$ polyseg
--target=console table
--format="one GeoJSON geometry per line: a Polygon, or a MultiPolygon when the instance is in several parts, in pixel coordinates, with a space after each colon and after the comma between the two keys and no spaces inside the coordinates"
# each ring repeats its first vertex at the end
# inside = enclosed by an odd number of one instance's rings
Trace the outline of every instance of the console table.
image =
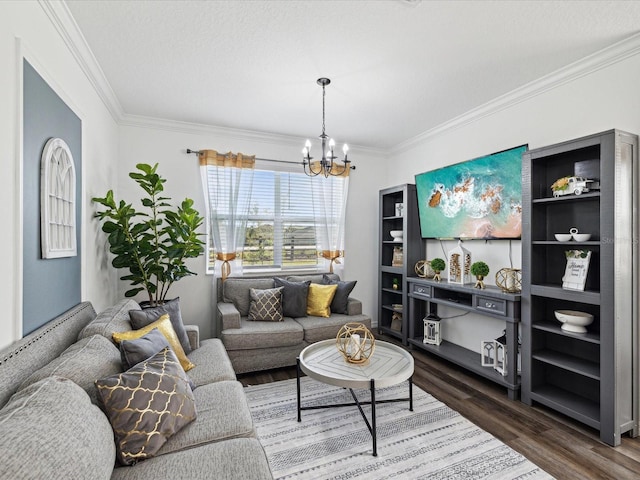
{"type": "Polygon", "coordinates": [[[484,289],[477,289],[470,285],[459,285],[419,278],[407,278],[409,303],[408,315],[405,321],[409,324],[402,327],[409,331],[408,340],[410,345],[434,354],[452,362],[507,388],[509,398],[513,400],[518,399],[520,388],[520,379],[517,372],[518,346],[518,325],[520,321],[520,294],[503,293],[498,287],[488,286],[484,289]],[[423,344],[424,332],[423,318],[429,313],[437,314],[437,305],[443,305],[489,317],[505,320],[507,375],[503,376],[491,367],[482,367],[480,354],[445,340],[439,345],[423,344]]]}

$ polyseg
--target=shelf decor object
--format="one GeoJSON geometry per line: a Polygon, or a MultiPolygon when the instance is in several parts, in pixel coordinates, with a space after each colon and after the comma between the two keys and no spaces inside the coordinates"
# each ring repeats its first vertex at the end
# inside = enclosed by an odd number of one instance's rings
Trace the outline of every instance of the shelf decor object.
{"type": "Polygon", "coordinates": [[[488,341],[481,341],[481,366],[486,367],[495,367],[495,340],[490,340],[488,341]]]}
{"type": "Polygon", "coordinates": [[[395,215],[398,217],[402,217],[403,213],[403,209],[404,207],[403,203],[396,203],[395,206],[395,215]]]}
{"type": "Polygon", "coordinates": [[[373,354],[375,349],[375,339],[373,335],[363,323],[352,322],[344,325],[339,331],[336,337],[336,346],[338,350],[343,356],[347,362],[357,364],[365,364],[373,354]]]}
{"type": "Polygon", "coordinates": [[[484,289],[485,287],[483,280],[487,276],[490,270],[488,266],[484,261],[474,262],[471,266],[471,272],[476,278],[476,282],[474,288],[484,289]]]}
{"type": "Polygon", "coordinates": [[[463,285],[472,282],[471,277],[471,252],[462,246],[462,242],[458,240],[458,245],[448,252],[448,283],[458,284],[463,285]]]}
{"type": "Polygon", "coordinates": [[[401,341],[403,345],[407,345],[407,321],[408,309],[407,284],[408,278],[418,275],[414,267],[425,256],[425,242],[420,235],[416,190],[414,184],[403,184],[380,190],[379,195],[378,273],[378,332],[401,341]],[[397,205],[402,205],[401,215],[398,215],[397,205]],[[401,305],[399,310],[392,305],[401,305]],[[400,241],[394,241],[394,237],[398,237],[400,241]],[[400,233],[399,237],[391,232],[400,233]]]}
{"type": "Polygon", "coordinates": [[[579,333],[587,333],[586,327],[592,324],[594,319],[594,315],[584,312],[569,310],[555,310],[554,313],[556,319],[562,323],[561,329],[568,332],[579,333]]]}
{"type": "Polygon", "coordinates": [[[439,345],[442,343],[441,330],[441,318],[434,314],[430,314],[423,319],[424,323],[424,336],[423,343],[428,344],[439,345]]]}
{"type": "Polygon", "coordinates": [[[522,289],[522,273],[521,269],[503,268],[496,273],[495,280],[496,284],[504,293],[519,293],[522,289]]]}
{"type": "Polygon", "coordinates": [[[638,148],[638,136],[618,130],[611,130],[531,150],[523,154],[522,179],[522,402],[548,408],[599,431],[601,441],[612,446],[620,445],[622,435],[638,436],[640,419],[639,384],[640,358],[638,333],[640,268],[639,241],[640,223],[637,213],[640,207],[638,148]],[[581,320],[593,322],[579,333],[556,321],[557,312],[577,316],[569,311],[580,312],[581,320]],[[584,244],[567,248],[568,241],[584,244]],[[588,232],[589,237],[580,237],[580,232],[588,232]],[[563,238],[556,235],[568,231],[563,238]]]}
{"type": "Polygon", "coordinates": [[[592,252],[588,250],[567,250],[565,254],[567,262],[565,272],[562,278],[563,282],[561,286],[565,289],[578,290],[584,291],[587,277],[588,270],[592,252]]]}

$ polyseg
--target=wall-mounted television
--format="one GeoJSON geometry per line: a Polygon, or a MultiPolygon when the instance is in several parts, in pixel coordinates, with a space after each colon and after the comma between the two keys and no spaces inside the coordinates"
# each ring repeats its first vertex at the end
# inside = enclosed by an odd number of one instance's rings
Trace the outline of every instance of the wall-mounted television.
{"type": "Polygon", "coordinates": [[[422,238],[441,239],[450,238],[473,239],[516,239],[521,237],[522,187],[521,179],[522,165],[522,155],[528,147],[524,145],[423,173],[415,176],[421,234],[422,238]]]}

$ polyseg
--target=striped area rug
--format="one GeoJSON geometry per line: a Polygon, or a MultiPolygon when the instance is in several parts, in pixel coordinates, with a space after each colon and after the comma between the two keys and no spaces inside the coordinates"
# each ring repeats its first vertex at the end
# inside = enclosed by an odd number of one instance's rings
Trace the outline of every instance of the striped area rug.
{"type": "MultiPolygon", "coordinates": [[[[371,436],[356,406],[302,411],[302,423],[297,422],[295,379],[248,387],[245,391],[259,438],[267,454],[274,477],[278,479],[427,479],[431,480],[470,479],[552,479],[547,473],[507,446],[414,385],[414,412],[409,411],[407,402],[379,404],[376,408],[378,431],[378,456],[373,458],[371,436]]],[[[302,381],[302,405],[353,402],[348,390],[324,384],[303,376],[302,381]]],[[[409,384],[404,383],[376,391],[376,399],[407,398],[409,384]]],[[[369,400],[369,391],[356,391],[360,400],[369,400]]],[[[370,406],[364,406],[365,411],[370,419],[370,406]]]]}

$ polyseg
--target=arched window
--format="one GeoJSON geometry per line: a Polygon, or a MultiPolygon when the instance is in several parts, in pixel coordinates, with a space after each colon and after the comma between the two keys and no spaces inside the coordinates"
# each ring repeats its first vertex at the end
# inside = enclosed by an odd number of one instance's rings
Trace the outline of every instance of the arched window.
{"type": "Polygon", "coordinates": [[[75,210],[76,196],[76,178],[74,162],[68,145],[61,138],[52,138],[47,141],[42,154],[41,163],[41,236],[42,258],[53,258],[77,256],[76,239],[76,214],[75,210]]]}

